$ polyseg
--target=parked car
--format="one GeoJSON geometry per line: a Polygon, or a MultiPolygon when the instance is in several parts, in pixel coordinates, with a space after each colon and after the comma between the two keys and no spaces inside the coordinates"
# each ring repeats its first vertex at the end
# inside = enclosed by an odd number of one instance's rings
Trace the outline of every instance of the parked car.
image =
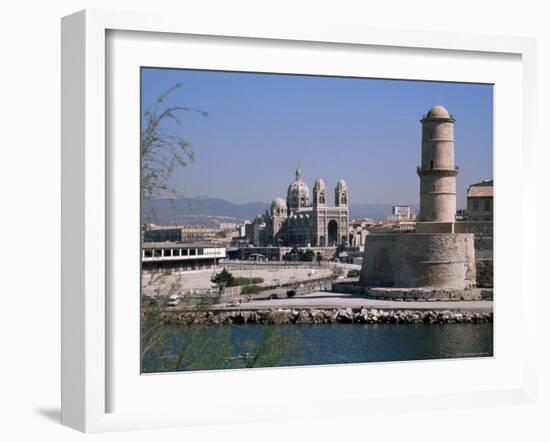
{"type": "Polygon", "coordinates": [[[176,295],[171,295],[168,300],[167,302],[167,306],[172,307],[174,307],[178,305],[180,300],[179,301],[179,297],[176,295]]]}
{"type": "Polygon", "coordinates": [[[296,291],[294,290],[288,290],[286,293],[286,294],[288,298],[292,298],[296,295],[296,291]]]}
{"type": "Polygon", "coordinates": [[[279,297],[277,293],[273,293],[269,295],[268,298],[269,299],[278,299],[279,297]]]}

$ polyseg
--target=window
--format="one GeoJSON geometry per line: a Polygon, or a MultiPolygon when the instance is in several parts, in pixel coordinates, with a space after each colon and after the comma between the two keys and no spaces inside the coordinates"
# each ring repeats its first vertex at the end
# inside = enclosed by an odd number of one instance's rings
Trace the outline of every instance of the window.
{"type": "Polygon", "coordinates": [[[490,211],[491,209],[491,205],[490,200],[485,200],[484,203],[484,210],[486,211],[490,211]]]}
{"type": "Polygon", "coordinates": [[[474,211],[478,211],[479,209],[479,202],[476,198],[473,202],[473,209],[474,211]]]}
{"type": "Polygon", "coordinates": [[[432,171],[434,167],[434,163],[432,159],[430,162],[430,168],[432,171]]]}

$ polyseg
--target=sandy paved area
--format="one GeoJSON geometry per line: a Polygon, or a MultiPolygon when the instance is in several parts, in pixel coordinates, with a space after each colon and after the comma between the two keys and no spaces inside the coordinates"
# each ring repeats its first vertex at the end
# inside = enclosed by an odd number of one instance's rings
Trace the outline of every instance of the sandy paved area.
{"type": "MultiPolygon", "coordinates": [[[[215,270],[203,270],[170,275],[154,274],[150,274],[144,275],[142,280],[144,293],[148,294],[156,289],[159,289],[159,295],[166,294],[171,288],[176,289],[180,287],[184,290],[207,289],[213,286],[209,279],[222,269],[215,270]]],[[[264,283],[273,284],[283,284],[291,281],[295,279],[299,281],[306,281],[313,278],[318,278],[331,275],[331,269],[316,268],[314,269],[278,269],[240,270],[230,271],[234,276],[247,277],[260,277],[264,279],[264,283]]]]}
{"type": "MultiPolygon", "coordinates": [[[[491,311],[493,307],[493,301],[440,301],[430,302],[378,300],[367,299],[358,295],[350,295],[326,292],[315,292],[304,295],[300,295],[292,299],[285,298],[274,300],[254,300],[242,303],[240,309],[247,309],[308,307],[317,308],[360,308],[358,307],[389,309],[454,309],[491,311]]],[[[281,296],[284,296],[281,290],[281,296]]]]}

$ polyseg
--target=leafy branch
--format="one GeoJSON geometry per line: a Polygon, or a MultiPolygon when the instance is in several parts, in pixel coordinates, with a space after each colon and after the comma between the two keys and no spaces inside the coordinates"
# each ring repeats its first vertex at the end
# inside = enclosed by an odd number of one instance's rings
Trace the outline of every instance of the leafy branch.
{"type": "Polygon", "coordinates": [[[175,194],[177,190],[173,180],[174,172],[179,168],[184,167],[195,158],[194,152],[190,144],[180,133],[177,129],[183,127],[182,113],[187,112],[197,113],[205,117],[209,114],[198,109],[188,107],[165,104],[167,97],[175,91],[183,86],[183,83],[177,83],[157,98],[154,104],[144,112],[144,120],[142,126],[140,143],[141,155],[141,190],[144,198],[166,194],[175,194]],[[172,128],[175,124],[176,129],[172,128]]]}

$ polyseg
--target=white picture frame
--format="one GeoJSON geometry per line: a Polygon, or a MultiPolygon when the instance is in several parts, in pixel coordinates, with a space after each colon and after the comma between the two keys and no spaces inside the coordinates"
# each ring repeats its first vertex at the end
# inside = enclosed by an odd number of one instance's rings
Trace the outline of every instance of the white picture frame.
{"type": "MultiPolygon", "coordinates": [[[[62,345],[62,424],[87,432],[209,424],[212,415],[205,414],[199,406],[194,414],[182,409],[171,412],[154,408],[128,411],[109,411],[109,393],[113,386],[108,375],[113,356],[110,350],[108,335],[112,320],[107,290],[109,286],[109,244],[112,232],[108,227],[110,214],[108,136],[105,125],[109,115],[107,95],[109,91],[106,75],[107,59],[107,33],[112,31],[154,33],[158,36],[191,35],[283,41],[290,45],[302,42],[348,46],[413,49],[474,54],[481,59],[484,54],[501,54],[519,57],[521,66],[521,136],[519,152],[524,175],[529,173],[534,156],[535,47],[533,39],[458,34],[403,31],[398,33],[386,30],[310,25],[299,27],[258,23],[194,20],[184,25],[175,17],[92,10],[87,10],[65,17],[62,22],[62,345]]],[[[390,412],[405,410],[412,406],[424,409],[469,407],[474,399],[481,407],[503,403],[532,403],[535,391],[535,352],[533,335],[536,326],[532,320],[521,331],[526,350],[521,356],[521,375],[499,388],[465,390],[461,393],[442,391],[422,395],[411,393],[379,395],[374,399],[360,390],[356,395],[339,397],[337,392],[325,400],[314,398],[304,416],[321,416],[331,414],[367,414],[381,409],[390,412]]],[[[527,265],[527,258],[536,254],[535,239],[526,234],[526,224],[521,222],[518,231],[523,243],[518,248],[521,278],[517,283],[521,290],[521,305],[535,304],[536,291],[534,270],[527,265]]],[[[218,422],[269,420],[293,417],[292,413],[264,403],[261,407],[243,403],[235,405],[243,418],[219,410],[214,416],[218,422]]],[[[536,192],[522,188],[516,189],[525,207],[535,207],[536,192]]],[[[272,375],[267,369],[252,375],[260,385],[272,375]]],[[[437,371],[442,367],[423,365],[421,369],[437,371]]],[[[358,376],[363,367],[354,367],[353,376],[358,376]]],[[[194,378],[196,382],[211,375],[206,373],[194,378]]],[[[332,374],[343,367],[331,367],[332,374]]],[[[499,250],[497,245],[495,250],[497,265],[499,250]]]]}

